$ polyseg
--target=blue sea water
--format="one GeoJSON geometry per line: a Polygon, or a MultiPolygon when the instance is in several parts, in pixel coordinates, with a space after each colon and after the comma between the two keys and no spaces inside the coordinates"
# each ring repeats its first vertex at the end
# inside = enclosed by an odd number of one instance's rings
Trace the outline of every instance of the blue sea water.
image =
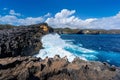
{"type": "Polygon", "coordinates": [[[40,57],[44,59],[47,55],[49,57],[53,57],[57,54],[61,56],[60,57],[68,56],[67,57],[70,62],[76,57],[76,56],[84,60],[93,61],[97,61],[106,62],[110,64],[111,65],[120,66],[120,35],[113,35],[109,34],[109,35],[104,34],[98,35],[88,35],[72,34],[64,34],[60,35],[56,34],[49,34],[42,37],[42,41],[41,39],[44,49],[42,49],[38,52],[40,53],[34,56],[39,57],[40,57]]]}
{"type": "Polygon", "coordinates": [[[62,37],[61,38],[69,43],[75,45],[89,50],[93,50],[93,52],[89,52],[89,51],[85,53],[80,51],[76,49],[76,51],[74,48],[74,50],[70,48],[64,48],[67,50],[71,52],[72,53],[76,54],[78,56],[86,57],[84,58],[91,61],[97,61],[106,62],[112,65],[119,66],[120,66],[120,35],[116,34],[109,34],[93,35],[87,35],[73,34],[67,35],[69,34],[64,34],[60,36],[62,37]]]}

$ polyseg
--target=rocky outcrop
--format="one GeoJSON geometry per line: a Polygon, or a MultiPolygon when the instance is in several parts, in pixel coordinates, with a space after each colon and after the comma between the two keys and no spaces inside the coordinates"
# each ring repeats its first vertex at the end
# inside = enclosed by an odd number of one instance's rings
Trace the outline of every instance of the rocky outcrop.
{"type": "Polygon", "coordinates": [[[0,80],[120,80],[120,69],[113,66],[109,66],[107,63],[95,62],[91,62],[80,60],[79,58],[75,58],[73,62],[68,62],[66,58],[61,58],[57,55],[53,58],[48,58],[48,57],[43,60],[41,58],[29,57],[20,57],[20,56],[12,58],[13,57],[0,59],[0,80]]]}
{"type": "Polygon", "coordinates": [[[78,34],[101,34],[105,31],[99,30],[80,30],[80,31],[76,33],[78,34]]]}
{"type": "MultiPolygon", "coordinates": [[[[59,55],[57,55],[53,58],[49,58],[47,57],[44,59],[33,57],[29,56],[32,55],[34,55],[36,53],[42,48],[42,43],[40,42],[40,38],[44,35],[53,32],[53,29],[46,24],[47,23],[43,23],[41,24],[26,26],[21,26],[12,28],[10,27],[12,29],[6,29],[0,30],[0,80],[120,80],[120,69],[119,67],[111,66],[108,64],[107,63],[95,62],[84,61],[78,58],[75,58],[72,62],[68,62],[68,60],[66,56],[62,58],[61,59],[59,55]]],[[[74,30],[76,31],[72,31],[73,34],[79,30],[74,30]]],[[[68,30],[69,31],[67,28],[66,31],[68,30]]],[[[71,32],[71,31],[69,32],[70,34],[71,32]]],[[[64,33],[66,32],[61,32],[64,33]]]]}
{"type": "Polygon", "coordinates": [[[39,49],[43,48],[42,47],[42,43],[40,42],[40,38],[44,35],[48,33],[53,32],[53,31],[54,30],[45,23],[41,23],[43,24],[39,24],[27,26],[20,26],[10,29],[6,29],[0,30],[0,58],[8,57],[12,57],[11,56],[13,57],[15,56],[22,55],[20,56],[32,55],[36,53],[38,53],[39,49]]]}
{"type": "Polygon", "coordinates": [[[120,34],[120,30],[108,30],[96,29],[82,29],[84,30],[78,30],[80,31],[76,33],[78,34],[120,34]]]}
{"type": "Polygon", "coordinates": [[[75,29],[65,28],[55,28],[54,31],[55,33],[62,34],[75,34],[79,32],[79,29],[75,29]]]}

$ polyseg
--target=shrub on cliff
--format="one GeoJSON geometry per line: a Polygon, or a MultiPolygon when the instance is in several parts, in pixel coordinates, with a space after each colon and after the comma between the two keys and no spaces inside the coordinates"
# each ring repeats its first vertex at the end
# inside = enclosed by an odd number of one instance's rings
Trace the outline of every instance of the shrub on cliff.
{"type": "Polygon", "coordinates": [[[15,27],[15,26],[8,24],[3,24],[5,25],[0,24],[0,30],[6,29],[10,29],[15,27]]]}

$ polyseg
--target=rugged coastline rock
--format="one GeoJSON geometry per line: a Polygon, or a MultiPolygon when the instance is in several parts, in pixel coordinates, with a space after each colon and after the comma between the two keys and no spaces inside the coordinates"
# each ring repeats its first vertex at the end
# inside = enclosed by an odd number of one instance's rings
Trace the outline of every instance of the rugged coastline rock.
{"type": "Polygon", "coordinates": [[[12,57],[0,59],[0,80],[120,80],[120,69],[115,67],[110,66],[105,63],[97,62],[92,62],[84,61],[78,58],[75,58],[73,62],[69,62],[64,58],[60,58],[58,55],[53,58],[47,58],[43,60],[41,58],[29,57],[20,57],[20,56],[12,58],[12,57]]]}
{"type": "Polygon", "coordinates": [[[43,48],[42,47],[42,42],[41,44],[40,39],[42,36],[51,32],[53,32],[53,29],[52,28],[47,25],[49,24],[43,23],[39,24],[26,26],[20,26],[9,29],[6,29],[0,30],[0,58],[8,57],[12,57],[20,55],[23,56],[34,55],[32,54],[38,53],[39,49],[43,48]]]}
{"type": "MultiPolygon", "coordinates": [[[[71,62],[68,61],[67,56],[66,56],[62,58],[58,55],[57,55],[53,58],[49,58],[47,57],[44,59],[33,57],[31,56],[40,51],[38,50],[42,48],[42,42],[41,44],[40,39],[42,36],[52,32],[54,32],[52,28],[47,25],[46,23],[44,23],[40,24],[27,26],[11,27],[7,26],[6,29],[5,29],[1,28],[0,33],[0,80],[120,80],[120,69],[119,67],[111,66],[108,64],[107,63],[95,62],[84,61],[78,58],[76,58],[71,62]],[[11,29],[7,29],[8,27],[11,29]]],[[[79,32],[79,30],[70,30],[70,32],[66,27],[66,31],[63,32],[61,30],[60,34],[62,33],[66,34],[68,33],[67,30],[71,34],[79,32]]]]}

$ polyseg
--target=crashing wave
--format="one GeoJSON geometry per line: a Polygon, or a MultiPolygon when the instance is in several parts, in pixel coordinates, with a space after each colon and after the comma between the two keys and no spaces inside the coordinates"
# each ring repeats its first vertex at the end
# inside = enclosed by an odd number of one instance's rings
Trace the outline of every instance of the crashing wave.
{"type": "MultiPolygon", "coordinates": [[[[84,60],[88,60],[86,58],[89,56],[87,54],[83,56],[82,56],[79,54],[77,53],[91,53],[95,53],[95,51],[80,47],[70,43],[64,40],[59,36],[61,35],[55,34],[47,34],[49,35],[45,35],[42,39],[41,41],[43,45],[44,49],[42,49],[38,52],[40,53],[34,56],[39,57],[41,57],[43,59],[48,56],[49,57],[53,58],[54,56],[58,54],[59,55],[61,56],[59,57],[63,57],[67,56],[67,57],[70,62],[74,60],[73,59],[77,56],[84,60]],[[72,52],[70,51],[73,50],[72,52]]],[[[91,55],[92,58],[92,54],[91,55]]]]}

